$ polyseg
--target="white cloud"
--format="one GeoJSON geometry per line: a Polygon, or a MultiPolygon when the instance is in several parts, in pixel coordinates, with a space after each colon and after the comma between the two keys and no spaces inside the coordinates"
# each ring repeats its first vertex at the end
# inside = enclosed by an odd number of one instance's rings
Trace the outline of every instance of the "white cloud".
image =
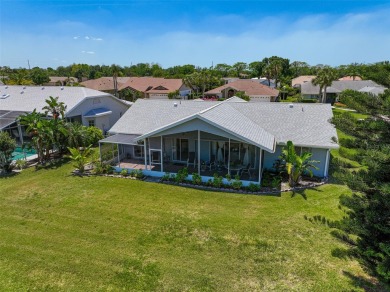
{"type": "Polygon", "coordinates": [[[74,36],[74,37],[72,38],[76,40],[80,38],[80,36],[74,36]]]}
{"type": "Polygon", "coordinates": [[[81,53],[86,54],[95,54],[95,52],[93,51],[81,51],[81,53]]]}
{"type": "Polygon", "coordinates": [[[88,36],[83,37],[87,40],[89,40],[91,38],[88,36]]]}

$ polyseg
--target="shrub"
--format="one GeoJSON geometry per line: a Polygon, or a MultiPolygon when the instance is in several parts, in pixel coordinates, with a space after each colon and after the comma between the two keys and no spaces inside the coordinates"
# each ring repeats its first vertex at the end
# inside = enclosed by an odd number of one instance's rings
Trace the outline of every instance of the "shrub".
{"type": "Polygon", "coordinates": [[[202,184],[202,180],[201,176],[197,173],[193,173],[192,176],[192,183],[195,185],[200,185],[202,184]]]}
{"type": "Polygon", "coordinates": [[[125,177],[128,176],[128,170],[126,169],[122,169],[120,173],[120,175],[125,177]]]}
{"type": "Polygon", "coordinates": [[[26,168],[27,164],[27,161],[22,159],[18,159],[17,161],[16,159],[15,165],[17,169],[21,170],[25,168],[26,168]]]}
{"type": "Polygon", "coordinates": [[[240,180],[240,176],[237,174],[234,179],[234,180],[231,185],[232,185],[233,189],[237,190],[241,189],[242,185],[242,181],[240,180]]]}
{"type": "Polygon", "coordinates": [[[99,140],[103,139],[104,137],[101,129],[98,128],[93,126],[91,126],[86,128],[86,139],[87,141],[86,145],[97,145],[99,140]]]}
{"type": "Polygon", "coordinates": [[[213,180],[212,182],[213,186],[217,188],[221,188],[223,184],[223,177],[218,175],[218,173],[214,173],[213,180]]]}
{"type": "Polygon", "coordinates": [[[161,181],[169,181],[170,179],[170,175],[167,171],[161,178],[161,181]]]}
{"type": "Polygon", "coordinates": [[[272,188],[278,188],[280,187],[281,179],[279,176],[276,176],[272,178],[271,185],[272,188]]]}
{"type": "Polygon", "coordinates": [[[137,170],[133,170],[130,172],[130,176],[138,179],[142,179],[144,176],[144,174],[142,170],[138,169],[137,170]]]}
{"type": "Polygon", "coordinates": [[[185,181],[187,179],[188,175],[188,168],[184,167],[185,168],[180,169],[176,175],[175,180],[177,183],[181,183],[185,181]]]}
{"type": "Polygon", "coordinates": [[[258,192],[260,189],[260,185],[252,183],[250,183],[248,187],[248,190],[252,192],[258,192]]]}

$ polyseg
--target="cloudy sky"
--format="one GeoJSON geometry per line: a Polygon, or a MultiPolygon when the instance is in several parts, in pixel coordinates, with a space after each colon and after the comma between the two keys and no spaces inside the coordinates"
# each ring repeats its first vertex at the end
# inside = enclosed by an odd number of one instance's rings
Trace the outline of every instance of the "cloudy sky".
{"type": "Polygon", "coordinates": [[[81,0],[75,1],[49,0],[0,0],[0,66],[27,67],[27,59],[31,66],[54,67],[76,63],[99,64],[109,65],[114,63],[125,66],[142,62],[157,63],[164,67],[176,65],[191,64],[210,67],[212,63],[223,63],[232,64],[239,61],[250,62],[274,55],[288,58],[292,61],[305,61],[312,65],[320,64],[337,65],[355,62],[370,63],[390,59],[390,1],[341,0],[337,1],[319,0],[294,1],[246,0],[237,1],[231,0],[81,0]]]}

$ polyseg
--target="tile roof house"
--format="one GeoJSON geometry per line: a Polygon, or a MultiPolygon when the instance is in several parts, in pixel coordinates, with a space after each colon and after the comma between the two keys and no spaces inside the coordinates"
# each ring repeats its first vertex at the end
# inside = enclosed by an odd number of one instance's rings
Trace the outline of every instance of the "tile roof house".
{"type": "MultiPolygon", "coordinates": [[[[386,88],[370,80],[358,80],[352,81],[350,80],[342,81],[336,80],[338,81],[333,81],[331,86],[327,88],[327,99],[328,101],[337,99],[338,94],[347,89],[358,91],[366,92],[370,91],[371,93],[376,95],[379,93],[383,93],[386,88]]],[[[320,94],[320,87],[312,84],[312,82],[306,82],[301,85],[301,95],[305,98],[314,99],[318,99],[320,94]]]]}
{"type": "Polygon", "coordinates": [[[241,79],[234,81],[230,82],[224,85],[205,92],[205,96],[212,96],[220,98],[229,98],[233,96],[238,92],[243,92],[251,98],[250,101],[264,101],[266,102],[275,101],[278,95],[279,95],[279,91],[262,84],[258,80],[246,79],[241,79]]]}
{"type": "Polygon", "coordinates": [[[310,82],[317,76],[313,75],[303,75],[292,79],[292,84],[291,82],[292,87],[297,87],[304,83],[309,82],[310,82]]]}
{"type": "Polygon", "coordinates": [[[70,85],[78,82],[77,78],[73,77],[52,76],[51,76],[50,79],[50,81],[42,85],[47,86],[61,86],[70,85]]]}
{"type": "Polygon", "coordinates": [[[69,87],[49,86],[45,87],[37,86],[8,86],[0,86],[0,130],[8,132],[18,134],[16,130],[17,125],[16,120],[20,115],[31,112],[35,109],[39,112],[46,104],[45,100],[51,97],[59,97],[59,102],[64,102],[67,107],[65,114],[66,118],[72,121],[76,121],[86,126],[93,125],[99,128],[105,132],[115,124],[119,119],[128,109],[130,105],[123,101],[118,99],[110,94],[103,92],[81,87],[69,87]]]}
{"type": "Polygon", "coordinates": [[[101,155],[106,157],[104,149],[112,149],[112,144],[116,145],[117,155],[110,160],[117,168],[142,169],[147,175],[161,177],[166,172],[174,173],[185,166],[190,168],[190,173],[198,172],[206,182],[216,171],[221,175],[241,173],[244,168],[250,172],[241,178],[245,184],[260,183],[263,169],[272,169],[274,163],[278,158],[284,145],[291,139],[299,151],[309,151],[313,153],[313,159],[320,161],[318,165],[319,169],[314,171],[315,176],[324,177],[328,176],[329,154],[330,149],[337,148],[337,133],[334,127],[329,121],[333,117],[331,106],[326,104],[250,103],[234,97],[221,102],[174,101],[168,100],[138,100],[109,131],[110,136],[100,141],[101,155]]]}
{"type": "MultiPolygon", "coordinates": [[[[168,99],[168,94],[173,92],[178,91],[180,96],[185,96],[191,93],[191,90],[185,86],[182,79],[171,79],[148,77],[117,77],[118,87],[119,96],[126,89],[127,89],[141,93],[143,98],[158,99],[168,99]]],[[[114,83],[112,77],[102,77],[100,78],[81,82],[81,85],[93,89],[108,92],[114,94],[114,83]]]]}

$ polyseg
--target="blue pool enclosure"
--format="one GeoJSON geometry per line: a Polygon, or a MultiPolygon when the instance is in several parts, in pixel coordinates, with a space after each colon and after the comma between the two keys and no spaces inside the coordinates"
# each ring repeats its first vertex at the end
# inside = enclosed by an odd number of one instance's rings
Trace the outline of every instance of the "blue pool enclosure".
{"type": "Polygon", "coordinates": [[[26,159],[26,158],[36,154],[36,150],[34,149],[24,149],[20,147],[16,147],[13,153],[12,154],[12,160],[26,159]]]}

